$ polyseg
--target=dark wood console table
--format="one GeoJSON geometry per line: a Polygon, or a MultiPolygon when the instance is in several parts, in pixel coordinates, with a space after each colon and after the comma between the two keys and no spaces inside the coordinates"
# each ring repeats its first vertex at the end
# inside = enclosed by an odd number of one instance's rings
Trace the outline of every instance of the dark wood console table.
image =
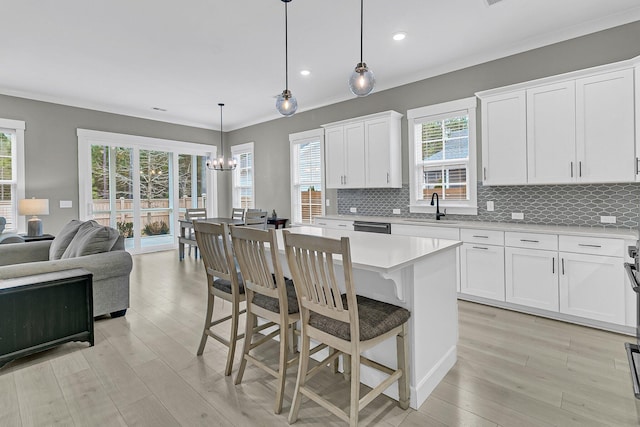
{"type": "Polygon", "coordinates": [[[85,341],[94,346],[94,328],[92,290],[92,274],[84,269],[71,269],[50,273],[40,274],[0,281],[0,367],[14,359],[45,350],[64,343],[74,341],[85,341]]]}

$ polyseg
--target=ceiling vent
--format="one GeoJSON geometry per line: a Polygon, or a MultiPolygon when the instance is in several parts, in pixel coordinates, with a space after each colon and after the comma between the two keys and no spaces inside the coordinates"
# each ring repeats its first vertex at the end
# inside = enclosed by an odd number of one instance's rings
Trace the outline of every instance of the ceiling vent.
{"type": "Polygon", "coordinates": [[[490,6],[491,6],[503,0],[485,0],[489,7],[490,6]]]}

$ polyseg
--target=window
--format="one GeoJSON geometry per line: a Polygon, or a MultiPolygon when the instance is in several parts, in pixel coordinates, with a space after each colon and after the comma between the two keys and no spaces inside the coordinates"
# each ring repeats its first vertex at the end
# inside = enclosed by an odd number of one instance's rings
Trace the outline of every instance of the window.
{"type": "Polygon", "coordinates": [[[440,200],[440,206],[447,209],[447,213],[477,215],[476,182],[476,111],[476,97],[408,110],[410,163],[412,167],[410,181],[410,212],[425,213],[435,211],[435,207],[430,206],[432,194],[437,193],[440,200]]]}
{"type": "Polygon", "coordinates": [[[18,219],[17,204],[19,200],[25,198],[24,185],[24,138],[25,122],[5,119],[0,119],[0,215],[6,219],[5,230],[17,232],[19,228],[18,219]]]}
{"type": "Polygon", "coordinates": [[[324,185],[324,137],[323,130],[319,129],[290,135],[291,169],[291,176],[292,190],[291,201],[292,223],[299,224],[312,224],[315,217],[324,215],[323,191],[324,185]]]}
{"type": "Polygon", "coordinates": [[[254,184],[253,157],[253,142],[231,146],[232,158],[236,159],[237,163],[237,167],[233,172],[233,184],[232,199],[233,207],[249,209],[255,207],[254,184]]]}

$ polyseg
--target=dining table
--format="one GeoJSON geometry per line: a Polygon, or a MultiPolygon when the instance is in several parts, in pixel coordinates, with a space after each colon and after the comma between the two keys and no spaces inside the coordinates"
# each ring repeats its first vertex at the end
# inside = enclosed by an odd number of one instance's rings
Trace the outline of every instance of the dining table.
{"type": "MultiPolygon", "coordinates": [[[[180,262],[184,259],[184,252],[185,244],[193,246],[197,248],[197,243],[193,229],[193,220],[184,219],[179,220],[180,229],[180,233],[178,241],[179,257],[180,262]]],[[[240,219],[236,219],[225,217],[211,217],[213,218],[200,219],[196,221],[201,222],[222,224],[225,223],[231,225],[244,225],[244,221],[240,219]]]]}

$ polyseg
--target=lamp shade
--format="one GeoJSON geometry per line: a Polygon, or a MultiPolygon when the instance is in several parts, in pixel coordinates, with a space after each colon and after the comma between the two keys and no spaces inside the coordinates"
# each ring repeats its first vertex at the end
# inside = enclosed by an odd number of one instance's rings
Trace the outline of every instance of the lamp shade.
{"type": "Polygon", "coordinates": [[[18,211],[19,215],[49,215],[49,199],[37,199],[33,198],[31,199],[25,199],[19,200],[18,207],[18,211]]]}

